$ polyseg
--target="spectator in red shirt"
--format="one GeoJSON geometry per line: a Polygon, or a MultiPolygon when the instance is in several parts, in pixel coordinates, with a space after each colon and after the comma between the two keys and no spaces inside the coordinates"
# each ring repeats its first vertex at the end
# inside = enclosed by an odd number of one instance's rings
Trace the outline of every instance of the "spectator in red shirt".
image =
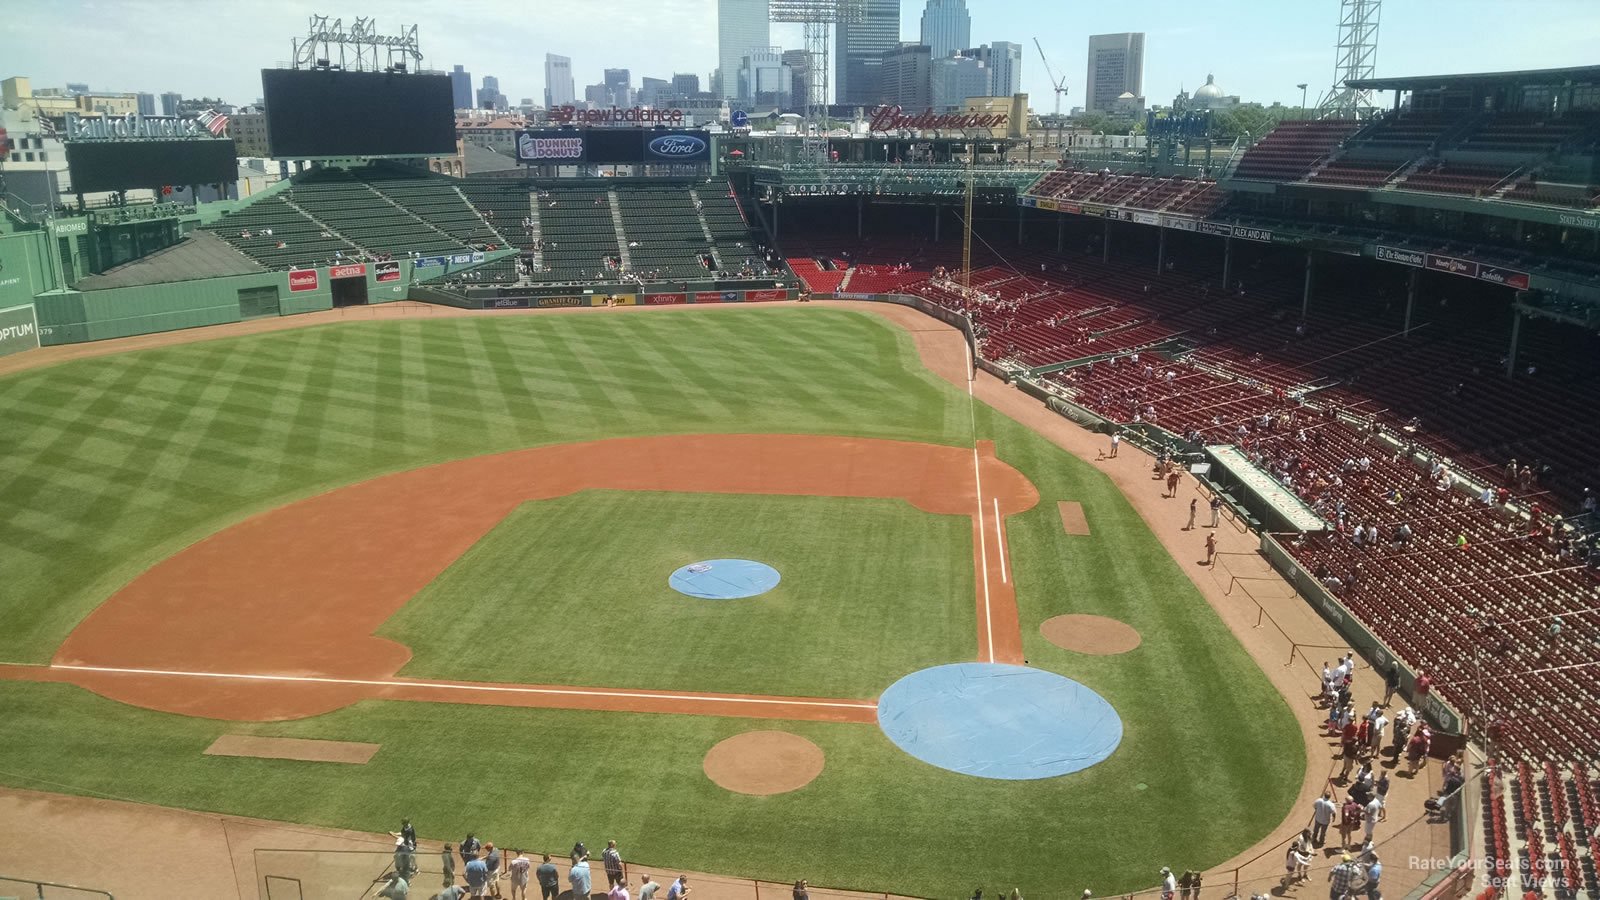
{"type": "Polygon", "coordinates": [[[1426,723],[1421,723],[1408,741],[1407,750],[1407,758],[1410,765],[1409,771],[1414,774],[1425,766],[1427,758],[1431,745],[1431,730],[1426,723]]]}

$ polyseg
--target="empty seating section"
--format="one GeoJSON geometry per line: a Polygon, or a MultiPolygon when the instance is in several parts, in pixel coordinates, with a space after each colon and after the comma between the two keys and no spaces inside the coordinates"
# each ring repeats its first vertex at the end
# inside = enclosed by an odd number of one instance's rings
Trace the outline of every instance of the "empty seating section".
{"type": "Polygon", "coordinates": [[[1441,161],[1424,166],[1396,183],[1400,189],[1481,196],[1486,196],[1513,173],[1515,166],[1479,166],[1458,164],[1441,161]]]}
{"type": "Polygon", "coordinates": [[[334,261],[336,253],[349,257],[360,251],[356,245],[328,231],[327,227],[290,205],[282,195],[273,195],[254,202],[214,223],[209,230],[265,267],[273,269],[322,265],[334,261]]]}
{"type": "MultiPolygon", "coordinates": [[[[508,246],[508,241],[465,198],[458,189],[457,184],[443,178],[422,176],[373,168],[361,173],[364,181],[395,204],[465,244],[479,248],[508,246]]],[[[515,227],[519,220],[509,223],[515,227]]]]}
{"type": "Polygon", "coordinates": [[[1398,172],[1396,164],[1388,161],[1368,161],[1349,159],[1339,159],[1327,164],[1320,169],[1313,172],[1307,180],[1313,183],[1369,188],[1380,187],[1398,172]]]}
{"type": "Polygon", "coordinates": [[[1028,194],[1069,202],[1084,202],[1155,211],[1180,212],[1189,215],[1203,216],[1215,210],[1225,197],[1213,181],[1177,176],[1166,177],[1140,174],[1114,174],[1103,171],[1078,171],[1064,167],[1047,174],[1027,190],[1028,194]]]}
{"type": "Polygon", "coordinates": [[[1531,898],[1600,898],[1600,879],[1596,872],[1597,850],[1596,827],[1600,813],[1594,806],[1596,771],[1588,761],[1544,761],[1540,765],[1524,759],[1513,762],[1494,760],[1486,770],[1484,816],[1486,854],[1509,895],[1531,898]]]}
{"type": "Polygon", "coordinates": [[[393,203],[370,186],[344,170],[317,170],[308,177],[297,179],[284,196],[335,232],[373,253],[387,253],[399,256],[411,254],[429,256],[463,252],[469,249],[466,244],[437,229],[393,203]]]}
{"type": "Polygon", "coordinates": [[[551,186],[540,190],[538,199],[543,249],[544,270],[533,275],[534,280],[556,282],[590,280],[616,274],[620,253],[608,192],[604,186],[563,187],[551,186]]]}
{"type": "Polygon", "coordinates": [[[750,228],[727,184],[709,184],[697,188],[695,192],[702,205],[702,214],[719,249],[731,255],[733,250],[741,250],[747,255],[753,247],[750,228]]]}
{"type": "Polygon", "coordinates": [[[1389,148],[1406,151],[1413,156],[1427,151],[1441,139],[1446,131],[1461,121],[1461,117],[1435,113],[1415,113],[1405,112],[1399,115],[1391,115],[1373,124],[1369,130],[1357,135],[1356,145],[1372,147],[1389,148]]]}
{"type": "Polygon", "coordinates": [[[1244,153],[1236,167],[1232,177],[1240,179],[1275,181],[1294,181],[1303,178],[1320,161],[1326,157],[1347,137],[1357,129],[1358,123],[1341,120],[1287,121],[1280,124],[1244,153]]]}
{"type": "Polygon", "coordinates": [[[1504,113],[1484,120],[1453,145],[1460,149],[1537,154],[1548,153],[1583,133],[1593,121],[1573,116],[1556,119],[1548,119],[1540,115],[1517,113],[1504,113]]]}
{"type": "Polygon", "coordinates": [[[673,187],[637,187],[618,191],[619,207],[633,272],[647,280],[664,279],[668,280],[703,279],[714,273],[709,264],[712,248],[690,195],[683,186],[673,187]]]}
{"type": "Polygon", "coordinates": [[[802,280],[809,290],[818,293],[832,293],[841,290],[841,286],[848,273],[848,266],[843,260],[821,259],[810,257],[789,257],[788,263],[792,271],[802,280]]]}
{"type": "Polygon", "coordinates": [[[1522,202],[1578,208],[1588,208],[1600,206],[1600,189],[1594,186],[1544,183],[1532,178],[1517,183],[1503,195],[1504,199],[1522,202]]]}

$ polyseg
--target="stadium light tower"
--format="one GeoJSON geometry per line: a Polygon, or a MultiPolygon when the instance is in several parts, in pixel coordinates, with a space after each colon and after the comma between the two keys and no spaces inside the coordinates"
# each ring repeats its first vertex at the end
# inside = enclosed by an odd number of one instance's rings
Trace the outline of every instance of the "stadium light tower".
{"type": "Polygon", "coordinates": [[[331,19],[323,15],[311,15],[305,37],[293,39],[293,69],[334,68],[349,71],[405,71],[408,67],[419,68],[422,57],[419,47],[416,24],[404,29],[397,35],[379,35],[373,18],[356,18],[348,31],[343,27],[342,19],[331,19]]]}
{"type": "Polygon", "coordinates": [[[1373,112],[1372,91],[1349,88],[1348,82],[1374,77],[1381,7],[1381,0],[1341,0],[1342,8],[1336,48],[1336,67],[1334,84],[1319,102],[1318,118],[1362,118],[1373,112]]]}
{"type": "Polygon", "coordinates": [[[829,62],[829,26],[835,24],[854,24],[863,21],[865,12],[863,0],[769,0],[770,20],[775,23],[802,24],[805,48],[810,66],[807,77],[806,119],[817,126],[820,135],[825,141],[830,67],[829,62]]]}

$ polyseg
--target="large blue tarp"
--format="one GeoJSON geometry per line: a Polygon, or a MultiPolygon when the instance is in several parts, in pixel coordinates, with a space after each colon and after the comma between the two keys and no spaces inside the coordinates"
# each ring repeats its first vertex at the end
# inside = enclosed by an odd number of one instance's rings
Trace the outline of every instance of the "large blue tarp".
{"type": "Polygon", "coordinates": [[[917,671],[895,682],[880,698],[877,711],[881,729],[898,747],[919,760],[956,772],[993,779],[1026,780],[1053,777],[1085,769],[1109,757],[1120,743],[1124,726],[1111,704],[1089,687],[1057,674],[1032,667],[989,663],[957,663],[917,671]]]}

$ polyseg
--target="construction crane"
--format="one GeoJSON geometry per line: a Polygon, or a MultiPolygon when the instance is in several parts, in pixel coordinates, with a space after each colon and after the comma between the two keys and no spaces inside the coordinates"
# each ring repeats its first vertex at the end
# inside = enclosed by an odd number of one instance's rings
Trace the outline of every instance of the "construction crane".
{"type": "Polygon", "coordinates": [[[1034,41],[1045,67],[1055,94],[1054,113],[1058,117],[1061,113],[1061,105],[1062,97],[1069,91],[1065,85],[1065,76],[1057,79],[1038,39],[1035,36],[1034,41]]]}

